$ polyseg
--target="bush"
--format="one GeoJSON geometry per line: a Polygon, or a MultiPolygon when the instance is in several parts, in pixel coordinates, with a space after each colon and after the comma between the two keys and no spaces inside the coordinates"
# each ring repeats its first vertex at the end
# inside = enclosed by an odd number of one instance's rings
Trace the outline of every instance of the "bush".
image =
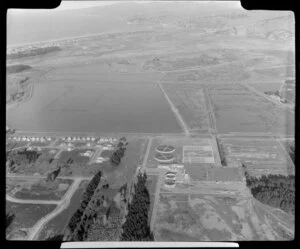
{"type": "Polygon", "coordinates": [[[294,214],[295,208],[295,177],[290,175],[291,176],[275,175],[263,175],[258,178],[249,176],[246,170],[245,172],[246,182],[248,189],[249,187],[254,198],[265,204],[269,205],[273,207],[279,208],[286,212],[294,214]]]}

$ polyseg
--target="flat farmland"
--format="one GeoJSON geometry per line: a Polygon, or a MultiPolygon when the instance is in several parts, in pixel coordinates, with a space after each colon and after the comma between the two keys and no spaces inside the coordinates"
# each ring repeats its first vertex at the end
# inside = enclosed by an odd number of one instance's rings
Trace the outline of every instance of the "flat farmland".
{"type": "Polygon", "coordinates": [[[250,174],[259,175],[265,173],[271,173],[275,174],[278,173],[286,175],[288,173],[287,168],[293,166],[292,162],[285,153],[278,142],[270,139],[260,140],[252,139],[241,139],[227,138],[221,140],[221,142],[226,160],[228,163],[228,165],[233,164],[237,165],[240,163],[244,163],[247,167],[250,174]]]}
{"type": "Polygon", "coordinates": [[[67,179],[57,179],[53,182],[46,182],[46,179],[41,179],[32,177],[32,178],[28,177],[24,178],[16,177],[16,178],[12,177],[7,179],[7,187],[9,191],[6,193],[13,197],[24,200],[60,200],[66,192],[71,184],[72,184],[73,180],[67,179]]]}
{"type": "Polygon", "coordinates": [[[175,72],[169,72],[164,75],[161,80],[164,83],[192,83],[199,84],[197,83],[208,84],[213,84],[217,82],[228,82],[226,83],[233,82],[237,82],[248,79],[251,75],[246,70],[244,65],[240,62],[233,62],[229,64],[219,64],[201,68],[175,72]]]}
{"type": "Polygon", "coordinates": [[[9,240],[22,239],[20,240],[26,239],[30,231],[30,228],[34,226],[36,222],[37,222],[42,218],[51,212],[56,208],[56,205],[50,204],[30,204],[14,203],[6,200],[6,210],[11,212],[16,215],[9,227],[7,228],[6,233],[7,234],[6,238],[9,240]]]}
{"type": "Polygon", "coordinates": [[[258,133],[263,132],[270,132],[280,134],[287,134],[289,135],[294,134],[294,115],[281,109],[276,107],[274,104],[269,102],[262,97],[255,94],[247,90],[244,86],[236,84],[224,84],[222,85],[212,84],[207,86],[208,94],[211,99],[216,119],[217,130],[222,133],[233,132],[254,132],[258,133]]]}
{"type": "Polygon", "coordinates": [[[144,64],[143,65],[143,69],[145,70],[164,71],[169,71],[181,69],[186,69],[196,67],[206,66],[219,64],[218,56],[212,50],[211,54],[207,53],[208,52],[196,55],[195,54],[195,53],[190,54],[186,53],[182,54],[177,53],[177,54],[173,53],[170,55],[166,55],[160,56],[146,60],[144,64]]]}
{"type": "Polygon", "coordinates": [[[236,195],[227,195],[189,194],[183,195],[163,193],[160,197],[157,208],[157,213],[154,231],[156,241],[218,241],[251,240],[285,240],[292,239],[294,235],[293,225],[294,223],[293,217],[283,212],[275,213],[275,210],[259,203],[251,197],[247,197],[236,195]]]}
{"type": "Polygon", "coordinates": [[[193,84],[163,84],[163,87],[167,93],[169,97],[176,107],[188,126],[191,132],[204,132],[215,128],[214,120],[211,116],[209,106],[209,102],[208,104],[204,89],[201,86],[193,84]]]}

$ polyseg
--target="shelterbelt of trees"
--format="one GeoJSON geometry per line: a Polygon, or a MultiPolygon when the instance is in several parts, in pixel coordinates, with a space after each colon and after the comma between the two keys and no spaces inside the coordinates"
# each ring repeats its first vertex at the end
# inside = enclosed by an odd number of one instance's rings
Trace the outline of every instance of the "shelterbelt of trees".
{"type": "Polygon", "coordinates": [[[126,217],[126,220],[122,227],[123,231],[121,235],[121,241],[153,241],[154,239],[153,235],[150,229],[148,222],[148,214],[150,206],[150,196],[148,190],[146,186],[147,176],[144,172],[144,174],[139,173],[137,177],[137,182],[134,186],[134,192],[133,197],[131,203],[128,203],[128,213],[126,217]]]}
{"type": "Polygon", "coordinates": [[[291,175],[287,176],[281,175],[262,175],[260,178],[248,176],[250,175],[245,170],[246,183],[248,188],[250,188],[253,197],[263,203],[273,207],[282,209],[285,212],[294,214],[295,210],[295,177],[291,175]]]}
{"type": "Polygon", "coordinates": [[[101,170],[99,172],[95,174],[95,175],[89,183],[83,195],[83,197],[80,206],[73,215],[70,220],[65,232],[64,239],[62,240],[67,241],[83,241],[86,235],[86,232],[90,223],[89,221],[92,220],[94,214],[93,213],[94,210],[86,210],[91,199],[100,182],[102,174],[101,170]]]}

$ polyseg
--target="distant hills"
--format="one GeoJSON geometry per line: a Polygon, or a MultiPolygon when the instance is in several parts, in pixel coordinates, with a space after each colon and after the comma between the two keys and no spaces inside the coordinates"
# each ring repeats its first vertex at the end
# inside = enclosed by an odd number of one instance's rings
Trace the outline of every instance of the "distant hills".
{"type": "Polygon", "coordinates": [[[41,41],[96,33],[118,31],[131,31],[137,29],[148,29],[189,30],[205,34],[208,33],[215,33],[219,35],[245,36],[260,37],[272,40],[285,40],[294,39],[294,18],[292,12],[283,12],[257,11],[253,12],[242,9],[237,3],[221,2],[198,3],[190,2],[180,3],[182,2],[134,3],[128,2],[97,7],[72,10],[40,12],[38,10],[22,13],[8,12],[8,45],[41,41]]]}

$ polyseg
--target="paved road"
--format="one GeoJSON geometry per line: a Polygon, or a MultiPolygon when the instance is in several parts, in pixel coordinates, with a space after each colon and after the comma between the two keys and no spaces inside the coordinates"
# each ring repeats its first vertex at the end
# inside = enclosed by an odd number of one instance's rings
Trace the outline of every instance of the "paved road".
{"type": "Polygon", "coordinates": [[[16,203],[31,204],[53,204],[57,205],[61,204],[61,201],[59,200],[28,200],[15,198],[7,194],[6,195],[6,200],[9,201],[16,203]]]}
{"type": "Polygon", "coordinates": [[[40,232],[46,223],[50,221],[53,218],[60,213],[69,206],[71,197],[72,197],[74,193],[77,189],[81,181],[81,179],[76,179],[68,190],[60,204],[59,204],[55,210],[41,219],[30,229],[30,233],[28,237],[28,240],[36,240],[38,237],[40,232]]]}
{"type": "MultiPolygon", "coordinates": [[[[47,178],[47,176],[37,175],[17,175],[9,174],[9,172],[6,176],[6,177],[15,178],[13,177],[18,178],[24,178],[28,177],[29,178],[33,178],[42,179],[47,178]]],[[[62,179],[79,180],[91,180],[93,176],[86,177],[78,176],[60,176],[55,179],[62,179]]]]}

